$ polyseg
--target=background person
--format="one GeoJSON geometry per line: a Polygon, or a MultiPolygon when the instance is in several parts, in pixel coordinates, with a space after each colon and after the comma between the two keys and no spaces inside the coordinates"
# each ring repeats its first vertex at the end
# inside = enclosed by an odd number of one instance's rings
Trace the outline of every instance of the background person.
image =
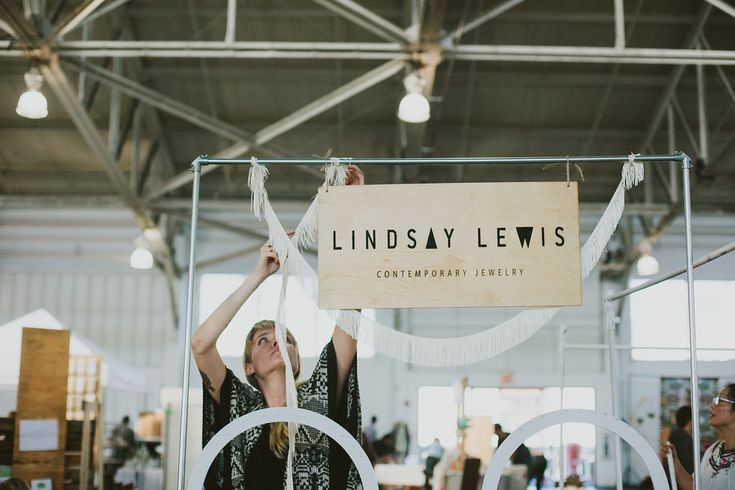
{"type": "Polygon", "coordinates": [[[692,414],[691,407],[687,405],[679,408],[675,414],[675,421],[676,427],[670,431],[668,440],[674,447],[680,462],[689,475],[694,472],[694,461],[692,431],[692,414]]]}
{"type": "MultiPolygon", "coordinates": [[[[713,400],[710,406],[710,425],[718,432],[718,439],[706,451],[701,461],[699,472],[703,490],[730,490],[735,489],[735,382],[723,388],[713,400]]],[[[665,461],[669,450],[673,455],[676,481],[678,486],[683,490],[691,490],[694,486],[692,474],[684,468],[674,447],[668,444],[661,448],[661,457],[665,461]]]]}

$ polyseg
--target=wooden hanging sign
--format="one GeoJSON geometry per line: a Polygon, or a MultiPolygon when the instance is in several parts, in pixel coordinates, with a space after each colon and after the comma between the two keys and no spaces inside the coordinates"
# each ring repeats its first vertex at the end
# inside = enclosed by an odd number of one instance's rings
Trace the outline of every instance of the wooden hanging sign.
{"type": "Polygon", "coordinates": [[[319,192],[319,306],[324,309],[381,308],[581,305],[582,301],[579,231],[578,189],[576,182],[525,182],[521,183],[485,183],[374,185],[321,188],[319,192]]]}

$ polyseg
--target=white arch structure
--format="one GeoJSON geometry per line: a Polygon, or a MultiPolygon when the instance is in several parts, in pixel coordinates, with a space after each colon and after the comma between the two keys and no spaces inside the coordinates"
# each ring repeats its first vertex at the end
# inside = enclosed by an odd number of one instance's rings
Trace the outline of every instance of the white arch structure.
{"type": "Polygon", "coordinates": [[[297,408],[278,407],[258,410],[245,415],[234,420],[218,431],[203,449],[192,470],[189,480],[188,489],[201,489],[209,468],[219,452],[233,439],[249,428],[256,426],[279,421],[297,423],[315,428],[328,435],[344,449],[355,465],[365,490],[378,490],[378,484],[374,470],[366,454],[356,439],[344,428],[329,418],[309,410],[297,408]]]}
{"type": "Polygon", "coordinates": [[[630,426],[619,419],[612,416],[589,410],[575,409],[566,409],[540,415],[523,424],[509,435],[498,449],[491,461],[483,481],[482,490],[494,490],[498,488],[502,469],[513,453],[527,438],[546,428],[564,423],[588,423],[608,430],[629,443],[637,452],[648,467],[655,490],[671,490],[662,465],[656,452],[644,438],[630,426]]]}

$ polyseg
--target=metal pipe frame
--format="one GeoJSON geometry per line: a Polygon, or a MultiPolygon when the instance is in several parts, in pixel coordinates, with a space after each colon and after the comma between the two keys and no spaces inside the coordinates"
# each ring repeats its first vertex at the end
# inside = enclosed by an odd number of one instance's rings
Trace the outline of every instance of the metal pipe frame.
{"type": "MultiPolygon", "coordinates": [[[[634,293],[645,289],[687,272],[687,267],[684,266],[673,271],[664,274],[650,280],[637,286],[625,289],[609,295],[606,301],[614,301],[628,296],[634,293]]],[[[735,250],[735,241],[734,241],[704,256],[693,262],[693,267],[697,268],[725,255],[735,250]]]]}
{"type": "MultiPolygon", "coordinates": [[[[194,279],[196,268],[196,249],[200,180],[204,167],[213,168],[217,165],[251,165],[250,159],[228,158],[210,158],[203,154],[192,162],[191,169],[193,176],[190,243],[185,330],[185,337],[182,343],[182,372],[181,415],[177,485],[178,490],[184,490],[185,477],[188,407],[188,401],[190,382],[190,372],[192,321],[194,279]]],[[[620,163],[629,161],[629,155],[616,156],[510,157],[427,158],[412,158],[408,159],[394,158],[351,158],[339,159],[344,163],[350,163],[363,165],[386,164],[393,164],[397,165],[413,163],[426,164],[519,164],[577,163],[620,163]]],[[[671,155],[642,155],[635,158],[639,162],[681,162],[684,169],[688,171],[692,161],[686,154],[679,152],[671,155]]],[[[324,165],[324,159],[263,159],[258,162],[267,165],[324,165]]],[[[691,243],[691,226],[687,220],[687,241],[691,243]]],[[[694,301],[693,290],[689,298],[690,302],[694,301]]],[[[690,216],[691,210],[687,206],[686,214],[690,216]]],[[[690,318],[690,330],[693,325],[693,318],[690,318]]],[[[689,183],[687,174],[685,186],[689,183]]],[[[694,306],[690,303],[690,312],[694,306]]]]}
{"type": "MultiPolygon", "coordinates": [[[[693,273],[694,267],[691,222],[691,197],[690,174],[692,163],[691,159],[684,154],[678,154],[684,157],[680,159],[682,166],[682,183],[684,210],[686,245],[687,300],[688,308],[689,352],[691,387],[690,393],[691,397],[690,403],[692,408],[692,413],[699,413],[699,395],[698,390],[696,329],[695,312],[694,280],[693,273]]],[[[693,443],[693,454],[696,462],[700,453],[700,429],[698,423],[693,425],[692,431],[693,443]]],[[[695,465],[693,478],[694,478],[694,490],[701,490],[700,469],[695,465]]],[[[613,300],[608,298],[608,302],[613,300]]],[[[628,292],[626,296],[632,293],[628,292]]]]}
{"type": "MultiPolygon", "coordinates": [[[[490,164],[513,165],[566,164],[621,163],[629,161],[629,155],[619,155],[617,156],[560,156],[538,157],[462,157],[426,158],[340,158],[341,163],[361,165],[420,164],[424,165],[441,164],[490,164]]],[[[680,151],[671,155],[643,155],[634,157],[636,162],[679,162],[690,161],[688,156],[680,151]]],[[[203,166],[215,164],[220,165],[234,165],[251,164],[251,159],[226,158],[210,157],[203,154],[194,161],[203,166]]],[[[258,159],[259,163],[265,165],[324,165],[325,159],[258,159]]]]}
{"type": "MultiPolygon", "coordinates": [[[[691,386],[690,390],[692,413],[699,414],[699,395],[697,369],[695,307],[693,267],[693,252],[691,222],[691,201],[690,172],[693,165],[690,159],[686,158],[682,162],[682,180],[684,204],[684,212],[686,235],[686,252],[688,315],[688,319],[690,342],[690,374],[691,386]]],[[[700,432],[699,423],[692,424],[693,451],[694,461],[699,461],[700,449],[700,432]]],[[[700,470],[699,465],[694,465],[694,490],[701,490],[700,470]]]]}
{"type": "Polygon", "coordinates": [[[185,320],[185,337],[182,343],[182,377],[181,410],[178,469],[177,478],[177,490],[183,490],[185,481],[186,450],[188,427],[189,399],[191,349],[190,345],[192,332],[193,300],[196,252],[197,226],[201,168],[196,159],[192,165],[192,171],[194,175],[192,195],[191,224],[187,292],[185,320]]]}

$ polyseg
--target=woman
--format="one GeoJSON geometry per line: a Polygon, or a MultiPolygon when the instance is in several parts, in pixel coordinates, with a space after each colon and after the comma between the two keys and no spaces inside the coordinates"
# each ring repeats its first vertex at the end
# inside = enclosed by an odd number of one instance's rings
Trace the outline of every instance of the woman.
{"type": "MultiPolygon", "coordinates": [[[[702,490],[730,490],[735,489],[735,382],[724,387],[713,400],[710,409],[710,423],[716,430],[720,438],[711,446],[706,451],[701,462],[699,474],[702,490]]],[[[694,486],[693,477],[684,468],[680,462],[675,451],[671,445],[666,445],[662,448],[661,455],[664,460],[670,450],[674,458],[675,475],[678,486],[683,490],[691,490],[694,486]]]]}
{"type": "MultiPolygon", "coordinates": [[[[224,364],[216,348],[218,338],[245,302],[263,281],[280,268],[279,258],[269,241],[260,248],[260,256],[254,270],[237,289],[201,324],[192,337],[192,350],[203,380],[205,394],[203,408],[203,444],[207,443],[222,426],[239,417],[255,410],[286,405],[285,365],[278,348],[273,321],[259,321],[246,336],[243,360],[245,373],[250,385],[240,382],[224,364]]],[[[278,422],[264,427],[252,427],[235,439],[218,455],[207,476],[205,488],[231,488],[241,490],[283,489],[285,484],[285,468],[288,451],[288,423],[278,422]]],[[[361,433],[359,390],[357,384],[356,341],[336,326],[331,340],[324,349],[310,378],[297,386],[299,406],[329,417],[344,427],[359,440],[361,433]]],[[[327,436],[309,426],[300,426],[296,435],[293,463],[294,487],[298,489],[356,489],[360,482],[356,469],[342,449],[327,436]]],[[[296,339],[288,331],[286,348],[294,377],[298,378],[301,364],[296,339]]],[[[360,185],[364,183],[364,175],[358,167],[349,164],[346,185],[360,185]]]]}

